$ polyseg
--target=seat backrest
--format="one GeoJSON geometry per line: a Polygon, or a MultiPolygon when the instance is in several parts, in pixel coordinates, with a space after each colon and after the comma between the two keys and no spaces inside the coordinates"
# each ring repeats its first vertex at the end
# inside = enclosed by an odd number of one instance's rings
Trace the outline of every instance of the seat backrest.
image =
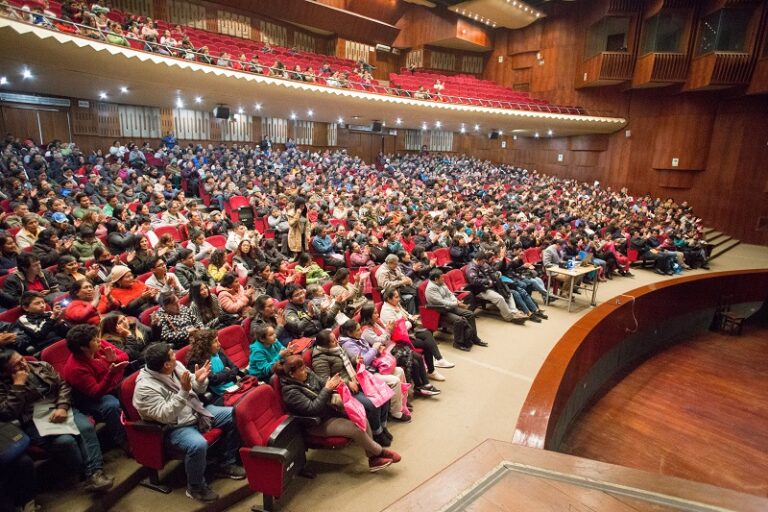
{"type": "Polygon", "coordinates": [[[426,294],[426,288],[429,283],[429,280],[424,280],[419,284],[418,289],[418,296],[419,304],[422,305],[426,306],[427,302],[425,292],[426,294]]]}
{"type": "Polygon", "coordinates": [[[460,291],[465,287],[467,283],[466,278],[463,272],[459,269],[454,269],[445,274],[446,283],[451,291],[460,291]]]}
{"type": "Polygon", "coordinates": [[[177,227],[172,225],[162,225],[164,226],[159,226],[154,229],[155,234],[159,237],[165,234],[171,234],[174,240],[179,242],[183,240],[177,227]]]}
{"type": "Polygon", "coordinates": [[[231,359],[234,364],[240,368],[245,368],[249,362],[249,348],[250,344],[247,335],[241,325],[232,325],[218,331],[218,338],[222,348],[226,355],[231,359]]]}
{"type": "Polygon", "coordinates": [[[247,447],[258,446],[265,446],[276,427],[287,417],[282,406],[277,397],[275,389],[269,385],[259,385],[244,395],[237,403],[235,418],[243,445],[247,447]]]}
{"type": "Polygon", "coordinates": [[[532,264],[537,263],[542,261],[541,248],[536,247],[532,247],[525,250],[523,254],[523,258],[526,263],[530,263],[532,264]]]}
{"type": "MultiPolygon", "coordinates": [[[[0,314],[0,321],[11,323],[15,322],[22,316],[23,312],[22,308],[20,306],[16,306],[0,314]]],[[[6,278],[8,276],[3,276],[6,278]]]]}
{"type": "Polygon", "coordinates": [[[186,345],[180,349],[175,352],[176,360],[180,362],[186,367],[188,360],[188,353],[192,345],[186,345]]]}
{"type": "Polygon", "coordinates": [[[446,248],[440,248],[434,251],[434,255],[437,260],[437,266],[444,266],[451,262],[450,249],[446,248]]]}
{"type": "Polygon", "coordinates": [[[136,385],[136,380],[139,372],[135,372],[124,379],[121,384],[119,394],[119,398],[126,417],[129,421],[137,421],[141,419],[138,412],[132,402],[134,392],[136,385]]]}
{"type": "Polygon", "coordinates": [[[63,375],[63,369],[71,353],[66,345],[66,340],[62,339],[62,340],[57,341],[43,349],[41,353],[41,360],[50,364],[56,371],[59,375],[63,375]]]}
{"type": "Polygon", "coordinates": [[[218,249],[223,249],[226,244],[226,237],[223,235],[213,235],[206,238],[209,243],[218,249]]]}
{"type": "Polygon", "coordinates": [[[154,274],[151,272],[146,272],[136,277],[137,280],[143,283],[147,283],[145,282],[154,274]]]}
{"type": "Polygon", "coordinates": [[[159,309],[160,305],[156,305],[142,311],[139,316],[139,321],[143,324],[147,326],[151,326],[151,315],[155,313],[159,309]]]}

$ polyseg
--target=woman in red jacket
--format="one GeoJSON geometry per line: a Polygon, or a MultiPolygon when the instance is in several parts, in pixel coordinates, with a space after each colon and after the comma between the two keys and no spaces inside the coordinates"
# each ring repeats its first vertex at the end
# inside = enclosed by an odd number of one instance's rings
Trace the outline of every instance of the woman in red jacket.
{"type": "Polygon", "coordinates": [[[120,421],[121,406],[115,395],[123,378],[124,369],[128,364],[128,355],[106,341],[100,339],[98,327],[88,324],[81,324],[71,328],[67,334],[66,343],[71,353],[63,369],[63,376],[73,389],[73,399],[79,410],[105,423],[111,437],[117,445],[126,449],[127,445],[125,432],[120,421]]]}

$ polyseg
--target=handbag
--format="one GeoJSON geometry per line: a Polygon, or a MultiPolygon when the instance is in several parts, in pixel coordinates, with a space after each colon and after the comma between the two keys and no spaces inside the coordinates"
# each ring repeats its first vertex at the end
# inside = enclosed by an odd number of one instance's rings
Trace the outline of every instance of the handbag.
{"type": "Polygon", "coordinates": [[[382,354],[374,359],[372,364],[380,374],[384,375],[388,375],[393,373],[394,369],[397,365],[397,360],[390,352],[386,352],[382,354]]]}
{"type": "Polygon", "coordinates": [[[6,422],[0,422],[0,465],[5,466],[23,454],[31,442],[27,434],[14,424],[6,422]]]}
{"type": "Polygon", "coordinates": [[[230,391],[224,392],[223,399],[224,406],[233,406],[245,395],[258,385],[258,378],[251,376],[249,376],[242,379],[237,385],[237,389],[230,392],[230,391]]]}
{"type": "Polygon", "coordinates": [[[409,343],[410,339],[407,328],[406,324],[406,320],[403,318],[401,318],[396,321],[395,326],[391,334],[391,340],[395,342],[401,342],[409,343]]]}
{"type": "Polygon", "coordinates": [[[388,402],[394,395],[394,391],[385,383],[377,378],[366,369],[364,365],[360,364],[357,369],[356,375],[358,383],[364,395],[368,398],[374,406],[379,407],[388,402]]]}
{"type": "Polygon", "coordinates": [[[404,414],[409,415],[411,412],[407,406],[408,394],[409,389],[413,386],[409,382],[401,383],[402,399],[402,405],[401,412],[404,414]]]}
{"type": "Polygon", "coordinates": [[[345,383],[342,383],[337,386],[336,391],[340,397],[347,417],[351,421],[362,431],[367,431],[367,419],[364,406],[352,395],[348,387],[345,383]]]}

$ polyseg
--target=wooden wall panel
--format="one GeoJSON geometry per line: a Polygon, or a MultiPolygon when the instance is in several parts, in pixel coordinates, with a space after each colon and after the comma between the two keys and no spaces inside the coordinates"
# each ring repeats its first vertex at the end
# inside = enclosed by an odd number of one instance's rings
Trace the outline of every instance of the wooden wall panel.
{"type": "Polygon", "coordinates": [[[42,144],[40,129],[38,122],[37,113],[34,109],[20,107],[18,108],[5,105],[1,107],[6,130],[20,138],[29,138],[38,144],[42,144]]]}
{"type": "Polygon", "coordinates": [[[97,112],[94,106],[92,105],[86,108],[79,107],[74,101],[70,111],[70,117],[72,125],[72,129],[73,135],[98,135],[98,119],[97,112]]]}
{"type": "Polygon", "coordinates": [[[50,141],[56,139],[66,142],[73,140],[68,117],[68,112],[55,110],[38,110],[37,113],[44,141],[50,141]]]}

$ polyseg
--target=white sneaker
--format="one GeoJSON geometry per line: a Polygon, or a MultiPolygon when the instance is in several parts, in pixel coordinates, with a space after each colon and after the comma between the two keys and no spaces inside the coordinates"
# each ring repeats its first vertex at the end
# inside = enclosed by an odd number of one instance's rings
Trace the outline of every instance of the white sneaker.
{"type": "Polygon", "coordinates": [[[455,364],[449,361],[444,358],[437,360],[434,362],[435,367],[442,368],[451,368],[455,367],[455,364]]]}
{"type": "Polygon", "coordinates": [[[436,370],[433,372],[428,374],[428,376],[430,380],[439,381],[446,381],[445,377],[436,370]]]}

